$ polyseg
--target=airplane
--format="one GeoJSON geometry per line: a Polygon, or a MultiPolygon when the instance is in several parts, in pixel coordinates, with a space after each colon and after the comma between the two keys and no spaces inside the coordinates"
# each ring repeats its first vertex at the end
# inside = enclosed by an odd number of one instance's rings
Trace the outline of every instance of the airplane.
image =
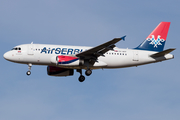
{"type": "Polygon", "coordinates": [[[125,40],[126,35],[120,38],[115,38],[107,42],[102,44],[95,47],[76,46],[62,45],[37,44],[33,44],[33,42],[30,44],[24,44],[16,46],[11,50],[5,53],[3,56],[7,61],[23,64],[27,64],[29,69],[26,74],[29,75],[31,74],[31,69],[32,65],[47,65],[47,74],[51,76],[72,76],[75,70],[80,73],[79,80],[82,83],[85,79],[84,75],[82,75],[82,69],[85,69],[86,76],[90,76],[93,69],[106,69],[121,68],[137,66],[147,64],[159,62],[166,60],[173,59],[175,55],[169,54],[169,53],[176,49],[175,48],[171,48],[163,51],[170,24],[170,22],[160,22],[159,24],[149,35],[138,47],[130,49],[122,49],[115,46],[116,43],[122,40],[125,40]]]}

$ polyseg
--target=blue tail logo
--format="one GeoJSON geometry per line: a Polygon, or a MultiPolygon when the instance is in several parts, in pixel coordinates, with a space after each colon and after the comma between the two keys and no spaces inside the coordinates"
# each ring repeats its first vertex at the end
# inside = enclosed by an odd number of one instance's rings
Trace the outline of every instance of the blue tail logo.
{"type": "Polygon", "coordinates": [[[150,41],[152,42],[148,43],[154,45],[155,48],[158,48],[158,45],[162,45],[161,42],[165,42],[165,40],[164,39],[160,39],[161,36],[159,34],[156,40],[153,34],[152,36],[151,34],[152,38],[148,38],[145,40],[150,41]]]}

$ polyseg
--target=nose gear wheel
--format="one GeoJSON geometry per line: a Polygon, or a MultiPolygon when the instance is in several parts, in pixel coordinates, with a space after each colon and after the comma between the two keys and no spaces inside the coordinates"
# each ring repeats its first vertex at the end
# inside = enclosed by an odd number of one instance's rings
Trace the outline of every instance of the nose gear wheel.
{"type": "Polygon", "coordinates": [[[29,71],[28,71],[25,73],[29,76],[31,74],[31,70],[30,72],[32,65],[33,64],[29,63],[28,66],[29,71]]]}
{"type": "Polygon", "coordinates": [[[27,71],[26,74],[29,76],[31,73],[31,71],[27,71]]]}

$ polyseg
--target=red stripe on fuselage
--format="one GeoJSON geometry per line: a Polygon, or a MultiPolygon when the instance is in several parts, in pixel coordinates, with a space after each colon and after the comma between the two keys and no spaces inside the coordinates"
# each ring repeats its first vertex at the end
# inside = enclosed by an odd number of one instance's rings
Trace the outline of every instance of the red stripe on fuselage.
{"type": "Polygon", "coordinates": [[[62,56],[58,56],[58,63],[62,63],[70,61],[77,60],[79,58],[75,57],[69,56],[60,55],[62,56]]]}

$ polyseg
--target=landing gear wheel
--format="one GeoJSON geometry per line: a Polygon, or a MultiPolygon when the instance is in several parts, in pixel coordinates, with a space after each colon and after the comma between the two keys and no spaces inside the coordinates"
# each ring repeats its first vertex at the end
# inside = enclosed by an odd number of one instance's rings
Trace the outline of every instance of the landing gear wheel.
{"type": "Polygon", "coordinates": [[[79,80],[79,82],[83,82],[85,79],[86,78],[82,75],[80,75],[79,80]]]}
{"type": "Polygon", "coordinates": [[[28,71],[25,73],[29,76],[31,73],[32,72],[28,71]]]}
{"type": "Polygon", "coordinates": [[[89,76],[92,74],[92,70],[88,69],[88,71],[87,69],[85,73],[88,77],[89,76]]]}

